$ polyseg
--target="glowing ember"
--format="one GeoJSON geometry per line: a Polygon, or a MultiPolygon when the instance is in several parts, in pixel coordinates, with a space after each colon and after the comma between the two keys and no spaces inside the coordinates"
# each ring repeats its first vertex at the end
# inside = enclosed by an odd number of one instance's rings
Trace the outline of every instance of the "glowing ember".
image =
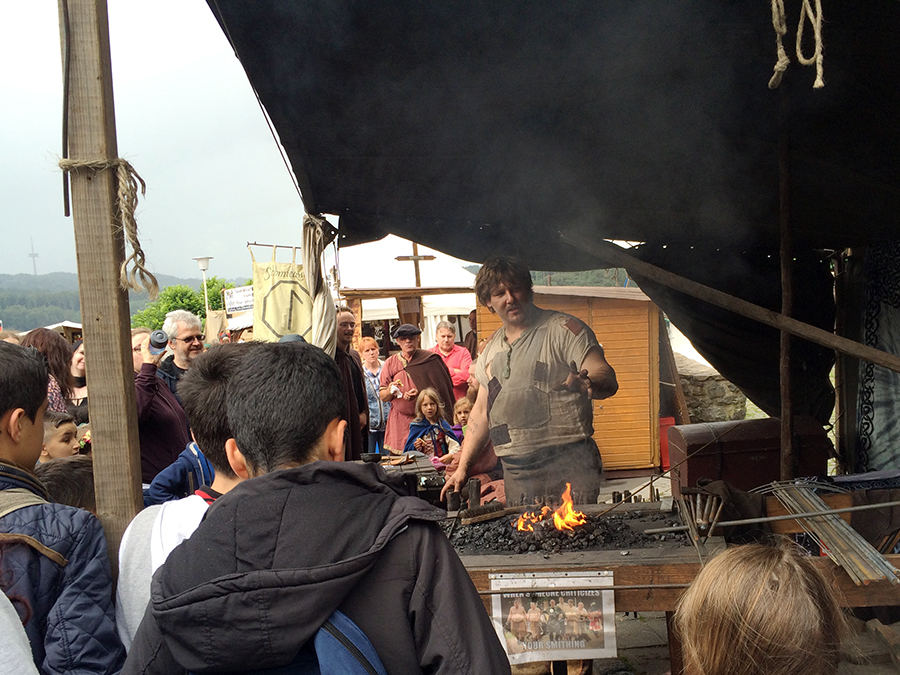
{"type": "Polygon", "coordinates": [[[567,483],[566,488],[562,496],[562,505],[555,511],[544,505],[540,512],[527,512],[520,516],[516,523],[517,531],[533,531],[536,524],[548,519],[551,514],[554,527],[558,530],[565,531],[573,531],[573,527],[585,524],[587,520],[585,514],[574,509],[571,494],[571,484],[567,483]]]}
{"type": "Polygon", "coordinates": [[[516,526],[519,531],[534,531],[534,525],[547,517],[553,510],[549,507],[545,505],[539,513],[533,512],[524,513],[517,521],[516,526]]]}

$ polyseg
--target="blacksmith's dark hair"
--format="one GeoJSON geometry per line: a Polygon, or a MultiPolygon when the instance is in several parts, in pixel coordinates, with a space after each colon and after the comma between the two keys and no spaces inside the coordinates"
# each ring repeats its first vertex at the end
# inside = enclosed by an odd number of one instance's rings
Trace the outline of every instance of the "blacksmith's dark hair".
{"type": "Polygon", "coordinates": [[[27,416],[34,422],[38,411],[46,400],[49,377],[46,362],[36,349],[0,341],[0,416],[13,409],[23,408],[27,416]]]}
{"type": "Polygon", "coordinates": [[[227,414],[234,438],[247,463],[255,472],[266,473],[286,466],[306,463],[310,461],[329,423],[343,415],[345,394],[339,370],[334,360],[319,348],[307,343],[290,342],[286,343],[266,343],[246,354],[227,390],[227,414]]]}
{"type": "Polygon", "coordinates": [[[480,303],[487,307],[493,291],[502,282],[507,288],[527,291],[530,299],[533,293],[533,283],[529,269],[522,263],[515,258],[495,256],[487,259],[476,275],[475,284],[475,293],[480,303]]]}
{"type": "Polygon", "coordinates": [[[24,347],[35,347],[46,359],[49,373],[55,378],[60,387],[64,399],[70,398],[74,382],[71,372],[71,363],[73,352],[72,347],[60,334],[46,328],[36,328],[25,335],[20,344],[24,347]]]}
{"type": "Polygon", "coordinates": [[[75,455],[70,457],[54,458],[35,466],[35,473],[44,485],[52,501],[59,504],[63,504],[94,512],[96,511],[96,504],[92,458],[86,455],[75,455]]]}
{"type": "Polygon", "coordinates": [[[226,397],[228,384],[236,373],[245,355],[263,343],[257,342],[218,344],[197,357],[179,381],[177,388],[198,446],[217,472],[233,479],[235,475],[228,462],[224,447],[227,440],[233,436],[226,408],[226,397]]]}

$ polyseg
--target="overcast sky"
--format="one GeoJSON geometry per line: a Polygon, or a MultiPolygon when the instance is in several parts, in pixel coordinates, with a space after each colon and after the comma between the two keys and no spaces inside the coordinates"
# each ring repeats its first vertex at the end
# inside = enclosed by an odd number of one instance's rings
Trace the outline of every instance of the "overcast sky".
{"type": "MultiPolygon", "coordinates": [[[[139,206],[137,219],[144,249],[152,271],[187,277],[200,277],[194,256],[214,255],[209,273],[227,277],[251,276],[246,241],[299,245],[303,206],[242,69],[204,0],[108,0],[114,89],[119,155],[129,161],[147,182],[147,194],[139,206]]],[[[0,1],[0,217],[4,241],[0,249],[0,273],[32,273],[31,244],[33,238],[38,273],[77,271],[71,219],[64,218],[60,175],[62,86],[57,2],[52,0],[0,1]]]]}

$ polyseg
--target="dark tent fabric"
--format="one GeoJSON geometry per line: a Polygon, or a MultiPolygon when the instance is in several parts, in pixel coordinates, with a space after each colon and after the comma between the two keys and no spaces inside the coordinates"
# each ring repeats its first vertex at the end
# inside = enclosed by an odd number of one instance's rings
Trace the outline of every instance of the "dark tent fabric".
{"type": "MultiPolygon", "coordinates": [[[[572,270],[598,266],[583,250],[560,242],[556,230],[574,227],[588,237],[667,243],[703,241],[729,247],[778,246],[778,138],[783,128],[790,138],[791,216],[796,248],[833,248],[892,238],[900,208],[900,87],[900,3],[868,0],[825,3],[825,88],[812,89],[815,71],[792,60],[779,90],[767,88],[776,55],[770,3],[718,0],[490,0],[363,2],[359,0],[208,0],[272,120],[298,179],[308,212],[339,214],[342,244],[373,240],[391,232],[476,262],[497,251],[518,256],[535,269],[572,270]]],[[[786,47],[792,52],[800,4],[788,1],[786,47]]]]}
{"type": "MultiPolygon", "coordinates": [[[[613,239],[648,242],[648,253],[670,244],[663,266],[778,310],[778,268],[763,257],[736,262],[747,249],[776,257],[779,243],[779,139],[787,139],[791,226],[798,259],[796,316],[832,331],[831,282],[811,251],[894,239],[900,207],[900,39],[900,3],[868,0],[825,3],[825,88],[813,89],[814,69],[800,66],[793,53],[800,3],[787,1],[789,65],[779,90],[767,87],[777,55],[770,3],[729,0],[469,0],[369,2],[358,0],[207,0],[276,129],[294,171],[308,212],[339,215],[341,245],[361,243],[395,233],[467,260],[480,261],[495,253],[517,256],[534,269],[565,271],[602,266],[581,247],[562,242],[560,230],[580,240],[613,239]],[[685,253],[692,244],[704,246],[704,259],[685,253]],[[754,271],[739,275],[730,264],[754,271]]],[[[644,282],[643,287],[726,376],[739,384],[767,412],[778,412],[776,332],[644,282]]],[[[830,356],[798,342],[794,368],[798,412],[808,412],[822,421],[833,397],[826,375],[830,356]]]]}
{"type": "MultiPolygon", "coordinates": [[[[780,334],[777,330],[642,278],[633,275],[640,288],[658,305],[664,308],[668,317],[690,340],[699,353],[728,380],[737,386],[768,415],[779,417],[781,410],[779,359],[780,334]]],[[[738,253],[701,247],[647,245],[638,248],[637,254],[641,259],[703,284],[712,285],[730,294],[774,311],[781,311],[781,293],[778,256],[758,249],[738,253]]],[[[802,339],[791,338],[791,397],[796,415],[809,415],[824,425],[828,423],[834,407],[834,389],[830,380],[830,372],[835,360],[833,351],[802,339]]],[[[801,301],[795,303],[793,314],[795,318],[828,331],[834,328],[835,310],[829,259],[819,255],[801,254],[796,257],[793,267],[793,292],[801,301]]]]}

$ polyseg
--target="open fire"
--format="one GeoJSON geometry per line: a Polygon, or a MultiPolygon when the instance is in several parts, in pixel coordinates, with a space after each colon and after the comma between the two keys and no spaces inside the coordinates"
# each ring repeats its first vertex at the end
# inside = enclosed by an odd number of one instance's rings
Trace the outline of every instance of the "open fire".
{"type": "Polygon", "coordinates": [[[574,504],[571,494],[571,484],[567,483],[566,488],[562,495],[562,502],[559,508],[554,511],[549,506],[543,506],[540,511],[527,512],[518,518],[515,524],[516,529],[521,532],[533,532],[537,524],[548,523],[552,521],[554,527],[560,531],[574,531],[574,528],[585,524],[587,520],[585,514],[574,509],[574,504]]]}

